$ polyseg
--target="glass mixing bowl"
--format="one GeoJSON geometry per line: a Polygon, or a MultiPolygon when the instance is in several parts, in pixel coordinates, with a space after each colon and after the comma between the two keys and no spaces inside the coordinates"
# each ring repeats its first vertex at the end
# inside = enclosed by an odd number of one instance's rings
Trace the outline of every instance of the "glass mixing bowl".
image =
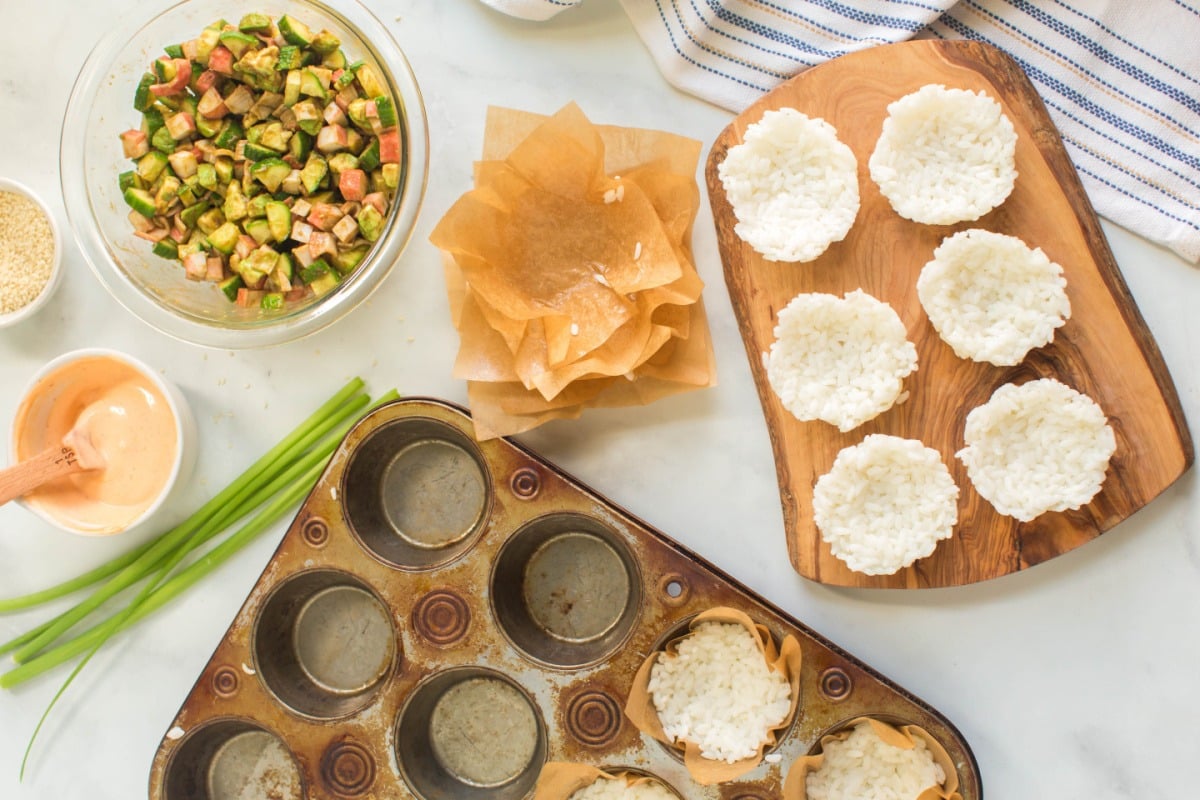
{"type": "Polygon", "coordinates": [[[385,279],[411,237],[425,190],[428,167],[428,131],[422,97],[408,62],[386,27],[356,0],[256,0],[250,4],[227,0],[185,0],[156,13],[147,21],[120,27],[105,35],[89,55],[76,80],[66,109],[60,146],[61,184],[70,224],[84,256],[101,283],[123,305],[143,321],[175,338],[209,347],[235,349],[273,345],[299,338],[329,325],[364,301],[385,279]],[[118,175],[133,164],[123,156],[119,133],[141,125],[141,115],[132,106],[137,81],[166,46],[195,38],[204,27],[223,17],[235,24],[250,10],[269,14],[275,19],[286,12],[316,31],[326,27],[340,38],[347,58],[371,63],[384,76],[402,114],[402,176],[381,237],[351,276],[325,295],[291,303],[279,311],[235,306],[210,282],[188,281],[180,263],[152,255],[149,242],[135,237],[118,183],[118,175]]]}

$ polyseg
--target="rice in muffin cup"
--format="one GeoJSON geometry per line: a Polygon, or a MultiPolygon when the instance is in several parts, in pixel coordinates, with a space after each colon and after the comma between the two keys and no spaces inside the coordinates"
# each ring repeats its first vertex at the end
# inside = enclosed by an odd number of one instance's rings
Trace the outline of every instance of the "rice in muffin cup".
{"type": "MultiPolygon", "coordinates": [[[[801,653],[799,642],[793,635],[786,635],[778,647],[768,628],[754,622],[743,612],[727,607],[716,607],[698,615],[691,621],[688,633],[668,643],[665,648],[650,655],[643,663],[634,678],[625,709],[626,717],[640,730],[656,740],[683,752],[684,763],[692,778],[703,786],[732,780],[752,770],[762,762],[765,750],[775,745],[781,733],[787,730],[795,717],[798,706],[801,653]],[[674,738],[666,732],[651,686],[654,670],[660,659],[673,660],[679,665],[680,648],[687,640],[696,636],[698,629],[710,623],[739,626],[748,633],[769,672],[782,677],[788,687],[788,707],[778,720],[766,727],[752,754],[732,760],[705,757],[701,743],[694,737],[683,735],[674,738]]],[[[699,687],[698,697],[703,697],[705,707],[711,707],[719,703],[718,689],[699,687]]]]}
{"type": "Polygon", "coordinates": [[[625,787],[646,787],[641,793],[649,800],[657,800],[661,797],[676,800],[679,796],[675,790],[659,779],[631,772],[608,772],[592,765],[564,762],[549,762],[543,768],[539,776],[532,800],[573,800],[577,793],[585,792],[598,782],[618,781],[625,787]]]}
{"type": "MultiPolygon", "coordinates": [[[[809,793],[809,778],[827,766],[845,771],[850,768],[846,762],[854,760],[849,752],[828,759],[826,751],[832,743],[843,743],[854,734],[860,725],[866,725],[881,742],[884,747],[897,749],[906,753],[916,750],[926,750],[932,763],[941,774],[940,780],[923,788],[909,800],[963,800],[958,790],[959,782],[953,761],[942,745],[924,729],[914,725],[893,726],[872,717],[860,717],[848,721],[836,731],[821,738],[818,752],[798,758],[789,769],[783,787],[782,800],[857,800],[862,794],[836,794],[824,791],[809,793]]],[[[860,769],[865,769],[861,756],[855,766],[860,769]]],[[[830,776],[823,779],[824,788],[829,788],[830,776]]],[[[892,759],[891,771],[894,772],[896,759],[892,759]]],[[[891,798],[896,795],[892,793],[878,796],[891,798]]],[[[865,775],[859,774],[854,778],[865,779],[865,775]]]]}

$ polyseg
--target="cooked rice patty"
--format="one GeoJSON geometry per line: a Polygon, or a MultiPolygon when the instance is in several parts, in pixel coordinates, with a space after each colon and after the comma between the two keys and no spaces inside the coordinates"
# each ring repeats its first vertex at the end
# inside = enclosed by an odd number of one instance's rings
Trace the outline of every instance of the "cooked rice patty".
{"type": "Polygon", "coordinates": [[[856,725],[851,734],[844,739],[831,741],[823,747],[822,766],[806,775],[807,800],[916,800],[924,790],[944,784],[946,777],[944,770],[935,760],[923,739],[914,738],[914,748],[906,749],[883,742],[866,721],[856,725]]]}
{"type": "Polygon", "coordinates": [[[932,553],[939,541],[950,537],[957,520],[958,489],[938,452],[917,441],[883,434],[870,434],[860,444],[840,450],[830,471],[816,481],[813,500],[814,519],[824,541],[830,545],[832,553],[854,571],[869,575],[889,575],[932,553]]]}
{"type": "Polygon", "coordinates": [[[1115,437],[1102,409],[1091,398],[1049,377],[1019,385],[1009,383],[998,388],[987,402],[969,412],[964,433],[965,447],[957,453],[978,493],[990,502],[999,512],[1027,522],[1045,512],[1077,509],[1090,501],[1099,491],[1116,446],[1115,437]]]}
{"type": "Polygon", "coordinates": [[[842,240],[850,229],[860,207],[856,158],[850,149],[837,138],[836,130],[824,120],[809,117],[791,107],[765,112],[760,121],[747,126],[742,143],[731,148],[717,170],[736,218],[735,233],[770,261],[805,262],[818,258],[833,242],[842,240]]]}
{"type": "Polygon", "coordinates": [[[659,782],[653,779],[632,785],[620,776],[614,779],[600,778],[588,785],[575,791],[569,796],[568,800],[678,800],[677,796],[659,782]]]}
{"type": "Polygon", "coordinates": [[[787,410],[799,420],[821,419],[847,432],[893,406],[901,394],[904,378],[917,368],[917,351],[907,338],[904,325],[891,306],[857,289],[841,298],[823,293],[801,293],[779,312],[774,341],[765,360],[769,383],[787,410]]]}
{"type": "Polygon", "coordinates": [[[870,175],[898,215],[922,224],[947,224],[975,220],[1001,204],[1011,194],[1017,174],[1015,167],[1016,134],[1012,123],[1003,113],[1000,104],[984,93],[931,84],[890,104],[879,139],[869,161],[870,175]]]}
{"type": "Polygon", "coordinates": [[[938,334],[960,357],[1004,367],[1019,364],[1030,350],[1052,342],[1056,331],[1070,315],[1070,305],[1065,291],[1066,281],[1058,264],[1051,262],[1041,249],[1031,249],[1018,238],[975,228],[958,233],[944,240],[921,272],[917,285],[920,301],[938,334]]]}
{"type": "Polygon", "coordinates": [[[791,688],[785,677],[767,664],[751,633],[743,626],[730,623],[706,622],[697,626],[679,644],[674,655],[660,654],[651,670],[648,689],[664,732],[671,741],[685,739],[698,745],[704,758],[732,763],[755,755],[771,730],[785,722],[791,703],[791,688]]]}

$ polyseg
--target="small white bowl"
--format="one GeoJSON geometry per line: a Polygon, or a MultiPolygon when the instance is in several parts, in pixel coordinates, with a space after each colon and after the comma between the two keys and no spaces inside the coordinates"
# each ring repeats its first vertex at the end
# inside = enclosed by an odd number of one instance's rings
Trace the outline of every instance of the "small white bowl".
{"type": "MultiPolygon", "coordinates": [[[[54,516],[42,508],[21,498],[17,500],[19,504],[61,530],[88,536],[107,536],[130,530],[149,520],[164,504],[177,488],[187,483],[195,461],[197,440],[197,430],[192,412],[181,391],[143,362],[127,354],[107,348],[85,348],[60,355],[43,366],[27,384],[9,432],[9,460],[15,464],[17,460],[18,425],[23,418],[32,393],[43,379],[65,366],[85,358],[106,357],[119,361],[133,368],[157,388],[165,399],[175,421],[176,451],[171,471],[157,497],[140,515],[118,530],[98,531],[77,528],[54,516]]],[[[61,392],[50,395],[46,403],[51,406],[61,392]]]]}
{"type": "Polygon", "coordinates": [[[62,238],[57,220],[45,203],[28,187],[16,181],[0,177],[0,192],[10,192],[22,195],[34,202],[44,214],[50,227],[54,244],[54,252],[51,268],[51,275],[39,295],[27,305],[10,313],[0,313],[0,328],[7,327],[18,323],[33,315],[47,303],[60,282],[62,271],[62,238]]]}

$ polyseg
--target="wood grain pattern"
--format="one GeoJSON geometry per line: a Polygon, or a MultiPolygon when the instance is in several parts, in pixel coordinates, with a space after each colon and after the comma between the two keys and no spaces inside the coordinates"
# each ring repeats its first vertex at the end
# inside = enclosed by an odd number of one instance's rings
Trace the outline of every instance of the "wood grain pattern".
{"type": "Polygon", "coordinates": [[[1193,463],[1193,446],[1176,392],[1160,354],[1120,274],[1089,201],[1040,98],[1018,65],[1000,50],[976,42],[914,41],[849,54],[807,71],[771,92],[736,118],[716,140],[708,158],[706,177],[727,283],[771,436],[791,561],[801,576],[833,585],[918,588],[965,584],[1015,572],[1073,549],[1116,525],[1157,496],[1193,463]],[[1100,495],[1078,512],[1047,513],[1026,524],[1000,515],[973,490],[964,467],[953,455],[962,446],[965,415],[1003,383],[1052,376],[1093,397],[1109,415],[1118,444],[1100,495]],[[999,101],[1017,130],[1017,183],[1007,202],[978,221],[950,226],[923,226],[897,216],[870,178],[867,164],[890,103],[928,83],[985,91],[999,101]],[[760,257],[734,234],[735,219],[716,172],[729,147],[740,143],[744,130],[767,110],[789,106],[830,122],[857,157],[862,206],[850,234],[810,264],[772,263],[760,257]],[[776,313],[799,292],[842,293],[859,288],[893,305],[918,349],[919,370],[905,381],[910,400],[845,435],[824,422],[798,422],[782,406],[768,384],[761,356],[772,344],[776,313]],[[830,553],[812,522],[812,486],[841,449],[877,432],[916,438],[939,450],[961,490],[958,528],[931,556],[892,576],[872,577],[854,573],[830,553]],[[920,306],[914,283],[943,237],[973,226],[1018,236],[1063,266],[1073,315],[1049,346],[1031,353],[1021,365],[1006,369],[959,359],[937,335],[920,306]]]}

